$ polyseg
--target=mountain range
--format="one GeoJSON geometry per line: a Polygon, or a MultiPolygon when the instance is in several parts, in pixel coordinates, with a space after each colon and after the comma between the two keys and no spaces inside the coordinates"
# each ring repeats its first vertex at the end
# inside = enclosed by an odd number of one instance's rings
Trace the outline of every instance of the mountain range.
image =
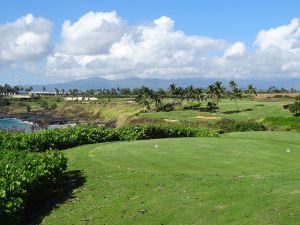
{"type": "MultiPolygon", "coordinates": [[[[55,88],[68,90],[71,89],[87,90],[90,89],[99,89],[122,88],[137,88],[143,86],[149,87],[153,89],[166,88],[171,84],[175,84],[178,86],[186,87],[187,86],[192,85],[196,87],[206,87],[216,81],[216,79],[191,78],[185,79],[171,79],[167,80],[163,79],[143,79],[135,77],[125,79],[109,80],[101,78],[91,78],[71,81],[63,83],[59,83],[36,85],[19,85],[25,88],[28,87],[33,87],[33,90],[38,91],[42,90],[44,86],[48,90],[54,90],[55,88]]],[[[252,84],[259,89],[266,89],[271,86],[275,86],[278,88],[285,88],[289,89],[291,88],[300,89],[300,81],[299,77],[294,79],[276,80],[235,80],[241,88],[246,88],[248,84],[252,84]]],[[[218,79],[226,85],[228,84],[229,80],[223,79],[218,79]]]]}

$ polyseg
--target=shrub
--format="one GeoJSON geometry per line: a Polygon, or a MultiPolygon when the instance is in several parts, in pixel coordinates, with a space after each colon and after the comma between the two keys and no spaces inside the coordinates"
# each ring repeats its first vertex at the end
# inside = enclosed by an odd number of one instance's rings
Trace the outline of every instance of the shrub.
{"type": "Polygon", "coordinates": [[[284,109],[289,109],[290,105],[291,104],[286,104],[284,105],[283,106],[284,109]]]}
{"type": "Polygon", "coordinates": [[[41,100],[40,102],[40,106],[45,109],[49,109],[49,103],[45,100],[41,100]]]}
{"type": "Polygon", "coordinates": [[[175,104],[173,103],[165,103],[167,104],[163,104],[157,107],[156,110],[156,111],[161,112],[167,112],[174,111],[175,109],[175,104]]]}
{"type": "Polygon", "coordinates": [[[25,151],[2,151],[0,154],[0,224],[19,224],[23,222],[25,216],[24,213],[27,204],[35,199],[43,199],[49,189],[58,179],[66,168],[67,160],[61,152],[50,151],[42,153],[29,153],[25,151]]]}
{"type": "Polygon", "coordinates": [[[208,110],[212,112],[216,110],[217,109],[219,108],[217,107],[216,103],[212,102],[208,102],[207,105],[208,110]]]}
{"type": "Polygon", "coordinates": [[[32,105],[28,104],[26,106],[26,111],[29,112],[31,111],[31,106],[32,105]]]}
{"type": "Polygon", "coordinates": [[[294,113],[296,115],[300,114],[300,95],[295,98],[295,102],[292,104],[290,104],[288,108],[290,112],[294,113]]]}
{"type": "Polygon", "coordinates": [[[10,105],[10,101],[6,98],[0,96],[0,106],[9,106],[10,105]]]}
{"type": "Polygon", "coordinates": [[[300,101],[299,103],[295,103],[290,105],[288,109],[290,109],[288,110],[296,115],[298,115],[300,112],[300,101]]]}
{"type": "Polygon", "coordinates": [[[41,151],[52,149],[66,149],[80,145],[125,140],[135,140],[155,138],[180,137],[205,136],[217,136],[218,132],[212,129],[203,127],[193,127],[195,128],[177,125],[142,125],[130,126],[119,128],[107,128],[100,126],[77,125],[79,126],[61,129],[46,130],[34,133],[12,133],[4,132],[0,133],[0,149],[7,150],[12,150],[16,149],[20,150],[41,151]]]}
{"type": "Polygon", "coordinates": [[[263,131],[267,130],[265,126],[261,123],[249,120],[247,121],[238,121],[230,119],[223,119],[219,121],[218,121],[212,125],[213,128],[218,129],[223,133],[228,132],[236,132],[255,131],[263,131]]]}
{"type": "Polygon", "coordinates": [[[209,128],[201,127],[189,127],[178,125],[141,125],[137,126],[129,126],[121,128],[118,129],[118,133],[120,138],[120,140],[134,140],[151,139],[159,138],[182,137],[215,137],[219,135],[217,131],[209,128]]]}
{"type": "Polygon", "coordinates": [[[185,110],[200,110],[201,108],[201,103],[193,103],[195,104],[186,105],[182,108],[185,110]]]}
{"type": "Polygon", "coordinates": [[[50,108],[53,110],[57,108],[57,104],[56,103],[52,103],[54,104],[51,104],[50,108]]]}

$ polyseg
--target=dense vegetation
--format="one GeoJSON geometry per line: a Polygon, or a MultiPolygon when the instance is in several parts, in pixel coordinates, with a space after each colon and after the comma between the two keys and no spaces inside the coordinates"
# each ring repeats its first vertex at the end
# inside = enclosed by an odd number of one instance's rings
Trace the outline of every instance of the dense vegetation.
{"type": "Polygon", "coordinates": [[[60,129],[46,130],[34,133],[20,133],[0,132],[0,149],[7,150],[27,150],[37,152],[45,151],[51,149],[65,149],[80,145],[115,141],[148,139],[159,138],[182,137],[194,137],[199,136],[203,137],[218,136],[218,132],[212,129],[203,127],[186,127],[178,125],[143,125],[129,126],[118,128],[107,128],[100,126],[79,125],[77,126],[64,129],[60,129]]]}
{"type": "Polygon", "coordinates": [[[34,202],[34,200],[42,201],[48,191],[56,182],[66,168],[67,160],[63,154],[59,152],[50,151],[42,153],[29,153],[25,151],[1,151],[0,154],[0,224],[17,224],[22,223],[25,217],[24,211],[28,204],[34,202]]]}

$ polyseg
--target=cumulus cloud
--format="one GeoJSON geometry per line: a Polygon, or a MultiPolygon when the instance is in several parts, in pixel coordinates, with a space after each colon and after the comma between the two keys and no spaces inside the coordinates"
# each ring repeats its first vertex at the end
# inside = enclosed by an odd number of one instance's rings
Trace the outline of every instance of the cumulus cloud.
{"type": "Polygon", "coordinates": [[[38,17],[34,17],[31,13],[23,17],[22,17],[11,23],[0,25],[0,60],[2,63],[9,62],[26,61],[30,61],[40,59],[46,56],[50,52],[51,48],[51,37],[52,23],[46,19],[38,17]]]}
{"type": "Polygon", "coordinates": [[[118,17],[115,12],[109,13],[94,13],[90,12],[82,17],[70,27],[76,28],[77,37],[73,37],[72,33],[66,34],[70,26],[70,22],[65,23],[62,34],[63,42],[57,49],[56,53],[48,58],[48,69],[50,74],[62,74],[66,76],[74,76],[78,78],[93,76],[100,76],[111,79],[122,78],[129,76],[165,78],[173,78],[185,76],[196,76],[201,69],[201,62],[207,61],[207,55],[214,56],[222,53],[226,46],[225,41],[201,36],[189,36],[180,31],[174,29],[174,21],[170,18],[164,16],[157,19],[148,24],[143,24],[135,26],[130,26],[123,20],[118,17]],[[114,24],[117,26],[111,26],[109,30],[102,30],[104,17],[106,20],[105,24],[114,24]],[[93,17],[101,18],[97,20],[85,18],[95,18],[93,17]],[[67,36],[72,37],[72,39],[66,38],[67,36]],[[104,42],[101,41],[104,36],[104,42]]]}
{"type": "Polygon", "coordinates": [[[224,57],[228,57],[239,56],[245,55],[244,54],[246,50],[246,48],[244,44],[245,43],[240,42],[237,42],[235,43],[227,49],[225,50],[224,57]]]}
{"type": "Polygon", "coordinates": [[[46,67],[41,69],[44,74],[55,76],[57,81],[93,77],[102,77],[112,79],[126,78],[133,76],[144,78],[163,78],[161,79],[195,77],[204,78],[247,79],[281,77],[300,77],[300,41],[300,24],[299,19],[293,19],[288,24],[259,31],[253,42],[253,46],[247,46],[241,41],[231,43],[225,40],[197,35],[187,35],[182,31],[175,28],[175,21],[168,17],[164,16],[143,24],[129,24],[114,11],[112,12],[90,12],[82,16],[76,21],[67,20],[63,23],[61,33],[61,40],[51,52],[51,34],[52,24],[45,19],[35,17],[30,14],[11,23],[0,25],[0,66],[7,62],[11,62],[10,66],[19,61],[31,62],[30,66],[23,69],[37,73],[40,67],[34,65],[33,61],[46,59],[46,67]]]}
{"type": "Polygon", "coordinates": [[[255,45],[257,45],[260,49],[264,50],[271,47],[275,47],[279,48],[283,50],[290,50],[295,49],[300,47],[299,45],[300,29],[299,19],[295,18],[287,25],[280,26],[276,28],[273,28],[268,30],[264,30],[260,31],[256,38],[255,45]]]}
{"type": "Polygon", "coordinates": [[[126,22],[119,17],[117,15],[115,11],[106,13],[100,12],[97,13],[91,12],[84,15],[77,21],[73,23],[69,20],[65,21],[62,27],[62,37],[63,41],[57,50],[65,53],[79,55],[93,55],[97,54],[106,53],[110,48],[112,44],[120,40],[123,34],[126,29],[126,22]]]}

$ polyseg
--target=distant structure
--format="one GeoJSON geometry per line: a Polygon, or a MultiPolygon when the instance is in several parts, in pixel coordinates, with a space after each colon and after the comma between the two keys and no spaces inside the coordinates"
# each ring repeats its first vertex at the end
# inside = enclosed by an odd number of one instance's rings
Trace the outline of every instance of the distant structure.
{"type": "Polygon", "coordinates": [[[96,101],[99,99],[95,97],[65,97],[64,100],[67,101],[96,101]]]}
{"type": "Polygon", "coordinates": [[[31,99],[31,95],[18,94],[14,94],[9,96],[11,98],[17,99],[21,99],[26,100],[27,99],[31,99]]]}
{"type": "Polygon", "coordinates": [[[51,95],[56,95],[56,92],[52,91],[33,91],[29,92],[30,95],[37,96],[46,95],[50,95],[53,96],[51,95]]]}

